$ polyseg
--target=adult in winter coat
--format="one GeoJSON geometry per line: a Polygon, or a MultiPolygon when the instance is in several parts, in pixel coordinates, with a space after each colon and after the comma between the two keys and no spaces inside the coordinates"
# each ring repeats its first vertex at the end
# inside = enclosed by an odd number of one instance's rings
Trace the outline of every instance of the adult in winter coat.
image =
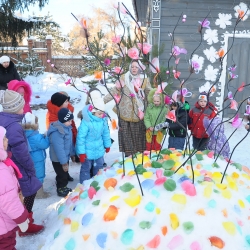
{"type": "Polygon", "coordinates": [[[83,118],[79,127],[77,136],[76,149],[77,154],[79,155],[80,161],[82,163],[81,167],[80,176],[80,184],[85,180],[90,179],[90,170],[93,164],[93,175],[96,175],[99,169],[103,168],[104,160],[103,158],[104,154],[109,152],[111,145],[110,133],[108,128],[107,119],[104,115],[103,108],[99,108],[100,104],[98,107],[99,110],[95,109],[91,104],[86,106],[85,106],[82,112],[83,118]]]}
{"type": "Polygon", "coordinates": [[[8,87],[9,90],[12,90],[19,93],[19,94],[23,96],[25,102],[24,109],[24,114],[26,114],[28,112],[32,113],[31,111],[30,104],[32,92],[30,85],[30,84],[24,81],[13,80],[9,82],[8,87]]]}
{"type": "Polygon", "coordinates": [[[217,109],[216,108],[212,103],[208,101],[208,95],[205,93],[201,93],[198,100],[195,104],[195,106],[189,113],[190,120],[190,124],[188,126],[191,131],[191,133],[193,137],[193,148],[199,150],[203,150],[207,149],[207,145],[209,140],[209,136],[204,126],[204,118],[206,117],[209,119],[211,119],[217,115],[215,111],[217,109]]]}
{"type": "Polygon", "coordinates": [[[119,132],[118,130],[119,148],[120,152],[125,152],[125,157],[138,152],[143,152],[146,148],[146,130],[143,119],[143,112],[145,112],[147,105],[147,96],[151,88],[148,78],[144,74],[140,74],[141,70],[143,67],[139,61],[133,60],[129,67],[129,71],[124,75],[116,83],[116,87],[110,89],[111,95],[109,94],[104,97],[104,102],[106,103],[113,100],[113,96],[119,99],[118,105],[119,111],[116,105],[113,110],[118,116],[119,132]]]}
{"type": "Polygon", "coordinates": [[[168,109],[165,106],[163,98],[163,95],[161,94],[156,93],[156,89],[153,89],[149,92],[148,97],[148,104],[149,102],[144,118],[144,123],[146,127],[147,131],[146,132],[146,150],[160,150],[161,148],[161,144],[165,131],[161,130],[155,131],[154,126],[165,121],[165,117],[167,113],[168,109]]]}
{"type": "Polygon", "coordinates": [[[0,57],[0,90],[6,90],[8,87],[8,83],[12,80],[21,80],[19,75],[14,64],[10,59],[8,56],[4,56],[0,57]]]}
{"type": "Polygon", "coordinates": [[[28,228],[28,212],[21,202],[19,195],[20,191],[20,187],[17,179],[23,177],[18,168],[8,156],[7,151],[8,144],[8,140],[5,136],[6,132],[5,128],[0,126],[0,189],[0,249],[9,249],[11,250],[15,249],[16,241],[16,232],[19,226],[25,232],[28,228]]]}
{"type": "Polygon", "coordinates": [[[0,126],[3,126],[7,130],[6,136],[8,139],[8,149],[12,154],[11,158],[18,167],[23,177],[19,179],[19,182],[24,199],[24,204],[29,213],[29,217],[32,221],[32,223],[29,223],[29,229],[24,233],[19,230],[19,236],[25,236],[29,234],[34,234],[39,232],[44,229],[44,226],[40,225],[33,224],[33,214],[32,210],[34,202],[35,197],[37,192],[41,187],[42,183],[37,179],[35,171],[34,164],[29,153],[28,145],[26,137],[23,129],[21,125],[21,122],[24,116],[23,114],[24,100],[22,96],[18,93],[10,90],[3,91],[3,89],[0,93],[0,103],[2,106],[3,111],[0,114],[0,126]]]}

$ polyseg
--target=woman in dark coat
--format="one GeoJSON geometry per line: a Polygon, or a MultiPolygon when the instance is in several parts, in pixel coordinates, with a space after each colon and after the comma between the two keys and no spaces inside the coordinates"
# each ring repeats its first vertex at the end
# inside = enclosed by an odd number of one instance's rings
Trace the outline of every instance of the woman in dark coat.
{"type": "Polygon", "coordinates": [[[7,84],[12,80],[21,80],[19,75],[14,64],[10,59],[8,56],[4,56],[0,57],[0,90],[6,90],[7,88],[7,84]]]}

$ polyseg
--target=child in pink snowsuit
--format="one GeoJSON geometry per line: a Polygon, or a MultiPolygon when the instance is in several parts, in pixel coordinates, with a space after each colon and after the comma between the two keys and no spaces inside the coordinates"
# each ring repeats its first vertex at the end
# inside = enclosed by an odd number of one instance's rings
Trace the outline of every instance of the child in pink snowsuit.
{"type": "Polygon", "coordinates": [[[19,196],[20,191],[20,187],[17,178],[23,177],[18,168],[10,158],[8,158],[7,150],[8,144],[8,140],[5,135],[7,131],[1,125],[0,127],[0,190],[0,249],[15,249],[16,241],[16,232],[19,225],[20,231],[25,232],[28,228],[28,222],[29,224],[28,216],[28,212],[22,203],[19,196]]]}

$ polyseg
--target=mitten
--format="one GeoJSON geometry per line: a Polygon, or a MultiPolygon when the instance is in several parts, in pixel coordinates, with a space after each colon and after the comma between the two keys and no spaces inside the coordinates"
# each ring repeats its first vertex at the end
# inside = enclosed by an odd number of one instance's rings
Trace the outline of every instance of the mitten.
{"type": "Polygon", "coordinates": [[[85,162],[86,158],[87,158],[86,155],[87,154],[81,154],[79,155],[80,161],[81,163],[85,162]]]}
{"type": "Polygon", "coordinates": [[[110,150],[110,148],[107,148],[105,150],[107,154],[110,150]]]}
{"type": "Polygon", "coordinates": [[[157,124],[155,127],[155,131],[162,130],[160,129],[166,128],[170,125],[169,124],[168,122],[162,122],[164,123],[157,124]]]}
{"type": "Polygon", "coordinates": [[[29,219],[27,219],[22,223],[18,224],[19,228],[20,228],[21,232],[26,232],[28,228],[29,223],[29,219]]]}
{"type": "Polygon", "coordinates": [[[69,168],[69,166],[67,162],[66,164],[62,164],[62,167],[65,172],[67,172],[69,168]]]}

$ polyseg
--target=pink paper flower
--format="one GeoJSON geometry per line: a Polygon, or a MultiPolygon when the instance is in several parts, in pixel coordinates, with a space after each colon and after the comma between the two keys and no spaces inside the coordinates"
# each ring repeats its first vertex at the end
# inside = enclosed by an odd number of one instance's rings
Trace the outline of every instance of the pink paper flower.
{"type": "Polygon", "coordinates": [[[165,87],[169,84],[166,82],[162,82],[162,83],[158,85],[157,90],[154,92],[157,94],[162,93],[163,90],[164,92],[165,87]]]}
{"type": "Polygon", "coordinates": [[[138,48],[142,51],[142,53],[146,55],[147,54],[151,51],[152,45],[148,43],[137,43],[138,48]]]}
{"type": "Polygon", "coordinates": [[[167,95],[166,94],[164,101],[164,103],[168,105],[169,104],[171,103],[171,98],[167,95]]]}
{"type": "Polygon", "coordinates": [[[174,122],[176,122],[176,119],[175,110],[171,110],[171,112],[170,110],[166,116],[166,118],[174,122]]]}
{"type": "Polygon", "coordinates": [[[138,115],[140,120],[143,120],[144,116],[144,112],[139,109],[138,110],[138,115]]]}
{"type": "Polygon", "coordinates": [[[116,44],[119,44],[121,41],[121,36],[117,35],[119,36],[115,36],[111,38],[112,42],[116,44]]]}
{"type": "Polygon", "coordinates": [[[116,103],[118,104],[119,103],[121,98],[120,97],[118,94],[115,94],[114,97],[116,103]]]}
{"type": "Polygon", "coordinates": [[[243,81],[242,83],[238,89],[239,92],[243,91],[244,87],[245,87],[245,83],[243,81]]]}
{"type": "Polygon", "coordinates": [[[238,108],[238,104],[235,100],[231,100],[231,103],[230,108],[236,110],[237,112],[238,108]]]}
{"type": "Polygon", "coordinates": [[[180,77],[181,73],[182,72],[177,71],[175,73],[174,71],[174,75],[173,73],[175,79],[178,79],[180,77]]]}
{"type": "Polygon", "coordinates": [[[154,73],[159,73],[160,71],[159,60],[156,56],[155,59],[154,57],[152,61],[153,67],[151,64],[150,67],[151,71],[154,73]]]}
{"type": "Polygon", "coordinates": [[[229,92],[228,93],[228,99],[232,100],[233,99],[233,95],[231,91],[229,92]]]}
{"type": "Polygon", "coordinates": [[[238,75],[236,75],[231,72],[229,72],[230,77],[231,79],[235,79],[238,78],[238,75]]]}
{"type": "Polygon", "coordinates": [[[199,72],[200,66],[199,62],[192,60],[191,63],[191,65],[197,75],[199,72]]]}
{"type": "Polygon", "coordinates": [[[175,56],[182,54],[187,54],[187,50],[183,48],[177,47],[179,46],[174,46],[172,50],[172,54],[175,56]]]}
{"type": "Polygon", "coordinates": [[[52,69],[54,66],[54,64],[51,64],[52,69]]]}
{"type": "Polygon", "coordinates": [[[120,89],[122,87],[123,88],[125,84],[123,80],[120,79],[115,82],[116,88],[120,89]]]}
{"type": "Polygon", "coordinates": [[[69,80],[65,82],[65,84],[66,86],[71,84],[71,79],[67,79],[69,80]]]}
{"type": "Polygon", "coordinates": [[[128,56],[132,59],[136,59],[134,60],[139,59],[139,50],[136,48],[130,48],[127,52],[128,56]]]}
{"type": "Polygon", "coordinates": [[[123,70],[121,67],[116,66],[112,71],[117,74],[122,74],[123,70]]]}
{"type": "Polygon", "coordinates": [[[88,110],[91,112],[93,109],[93,105],[90,104],[88,110]]]}
{"type": "Polygon", "coordinates": [[[203,28],[207,28],[210,29],[209,24],[210,26],[210,21],[209,21],[206,19],[205,18],[202,22],[200,21],[197,22],[200,23],[203,28]]]}
{"type": "Polygon", "coordinates": [[[50,63],[50,60],[48,58],[47,63],[50,63]]]}
{"type": "Polygon", "coordinates": [[[132,98],[136,96],[132,93],[128,94],[131,96],[129,97],[133,97],[132,98]]]}
{"type": "Polygon", "coordinates": [[[109,66],[111,62],[112,61],[108,58],[105,58],[104,60],[104,64],[107,66],[109,66]]]}
{"type": "Polygon", "coordinates": [[[237,114],[234,118],[232,122],[232,126],[236,128],[239,128],[242,123],[242,121],[239,117],[239,114],[237,114]]]}

